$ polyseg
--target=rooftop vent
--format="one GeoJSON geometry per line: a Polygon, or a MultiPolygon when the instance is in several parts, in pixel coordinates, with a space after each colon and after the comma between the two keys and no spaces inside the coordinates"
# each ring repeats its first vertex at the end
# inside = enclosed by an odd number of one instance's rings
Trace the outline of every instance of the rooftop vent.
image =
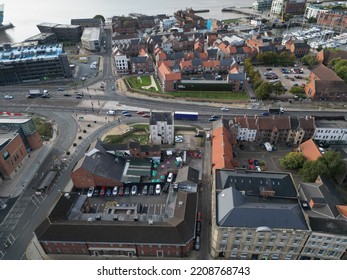
{"type": "Polygon", "coordinates": [[[260,195],[264,197],[274,197],[275,192],[271,186],[261,186],[260,188],[259,186],[260,195]]]}
{"type": "Polygon", "coordinates": [[[153,225],[153,219],[149,219],[148,222],[149,225],[153,225]]]}

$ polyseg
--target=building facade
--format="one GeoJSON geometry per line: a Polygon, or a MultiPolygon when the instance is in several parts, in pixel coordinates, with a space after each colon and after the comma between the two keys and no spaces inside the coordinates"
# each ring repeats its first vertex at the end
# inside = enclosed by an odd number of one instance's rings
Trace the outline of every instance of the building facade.
{"type": "Polygon", "coordinates": [[[32,46],[14,47],[9,44],[0,45],[0,85],[6,85],[17,84],[25,82],[30,82],[45,81],[51,79],[61,79],[72,78],[72,73],[69,64],[67,56],[63,51],[63,47],[61,44],[53,45],[38,45],[32,46]]]}
{"type": "Polygon", "coordinates": [[[290,174],[265,172],[247,171],[243,168],[233,170],[216,170],[213,184],[212,197],[212,222],[211,245],[211,256],[216,259],[252,259],[291,260],[299,258],[301,250],[310,234],[310,230],[299,203],[297,192],[290,174]]]}
{"type": "Polygon", "coordinates": [[[334,119],[320,119],[316,120],[316,128],[315,132],[313,136],[313,139],[320,142],[325,142],[333,144],[334,143],[338,144],[347,143],[347,123],[345,119],[341,118],[338,118],[334,119]]]}
{"type": "Polygon", "coordinates": [[[53,23],[42,23],[37,25],[37,26],[41,33],[55,33],[57,37],[58,42],[63,42],[67,41],[68,42],[77,43],[79,42],[82,35],[82,29],[80,25],[59,24],[53,23]]]}
{"type": "Polygon", "coordinates": [[[101,29],[97,27],[85,27],[81,38],[81,42],[84,49],[91,51],[96,51],[96,52],[100,51],[101,42],[101,29]]]}
{"type": "Polygon", "coordinates": [[[8,112],[1,112],[0,121],[0,152],[1,156],[0,161],[0,178],[6,180],[11,179],[20,169],[31,150],[39,149],[43,144],[40,136],[36,129],[35,125],[32,118],[28,116],[20,114],[16,114],[8,112]]]}
{"type": "Polygon", "coordinates": [[[271,9],[272,4],[272,0],[257,0],[252,3],[252,6],[255,11],[259,11],[263,12],[264,11],[270,11],[271,9]]]}
{"type": "Polygon", "coordinates": [[[155,112],[151,111],[150,116],[150,140],[152,144],[157,145],[165,144],[172,145],[174,142],[174,122],[173,113],[171,112],[155,112]]]}

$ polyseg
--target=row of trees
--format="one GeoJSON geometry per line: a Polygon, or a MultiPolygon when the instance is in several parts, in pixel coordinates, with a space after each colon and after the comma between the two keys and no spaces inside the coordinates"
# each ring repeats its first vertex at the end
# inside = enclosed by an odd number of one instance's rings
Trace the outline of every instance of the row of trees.
{"type": "Polygon", "coordinates": [[[296,58],[294,54],[291,54],[286,51],[284,51],[279,54],[275,52],[269,51],[270,52],[266,52],[258,54],[256,58],[256,62],[257,64],[268,65],[276,65],[274,66],[280,65],[284,66],[293,65],[294,63],[296,58]]]}
{"type": "Polygon", "coordinates": [[[288,153],[285,157],[280,159],[280,164],[286,168],[292,170],[299,170],[300,175],[305,182],[314,182],[318,175],[327,177],[331,179],[336,181],[338,175],[343,171],[345,167],[341,159],[341,154],[333,150],[329,150],[323,155],[314,161],[307,161],[304,156],[301,152],[292,152],[288,153]]]}
{"type": "Polygon", "coordinates": [[[272,83],[263,80],[259,71],[255,70],[253,65],[251,61],[251,59],[247,59],[245,60],[244,61],[244,68],[246,71],[255,91],[255,94],[258,99],[262,99],[262,100],[270,98],[271,94],[280,95],[285,93],[285,89],[281,83],[280,82],[272,83]]]}

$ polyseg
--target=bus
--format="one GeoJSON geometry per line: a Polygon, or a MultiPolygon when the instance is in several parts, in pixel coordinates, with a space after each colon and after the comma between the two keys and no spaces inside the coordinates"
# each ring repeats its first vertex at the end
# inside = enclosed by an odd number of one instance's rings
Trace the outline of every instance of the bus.
{"type": "Polygon", "coordinates": [[[47,190],[51,188],[52,185],[58,174],[58,171],[56,170],[49,170],[46,175],[45,175],[38,188],[35,189],[35,193],[36,195],[40,195],[44,194],[47,190]]]}
{"type": "Polygon", "coordinates": [[[174,112],[174,119],[177,120],[197,120],[198,118],[198,112],[185,112],[178,111],[174,112]]]}

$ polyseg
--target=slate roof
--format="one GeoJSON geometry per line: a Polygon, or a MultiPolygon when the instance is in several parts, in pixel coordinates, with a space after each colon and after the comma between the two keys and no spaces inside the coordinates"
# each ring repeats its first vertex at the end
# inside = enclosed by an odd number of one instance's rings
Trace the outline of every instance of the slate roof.
{"type": "Polygon", "coordinates": [[[343,235],[346,236],[347,230],[347,221],[345,220],[338,220],[313,217],[309,217],[309,223],[312,230],[312,231],[317,232],[321,232],[331,234],[343,235]]]}
{"type": "Polygon", "coordinates": [[[339,211],[338,206],[342,206],[345,202],[340,199],[340,194],[338,193],[336,184],[330,180],[324,178],[320,180],[320,176],[315,183],[300,183],[300,192],[301,198],[307,201],[312,206],[310,210],[305,212],[311,217],[326,218],[347,220],[339,211]],[[314,207],[311,202],[311,199],[314,202],[319,203],[319,207],[314,207]]]}
{"type": "Polygon", "coordinates": [[[221,59],[220,61],[220,65],[223,66],[231,66],[233,64],[234,60],[232,59],[221,59]]]}
{"type": "Polygon", "coordinates": [[[199,170],[193,168],[189,166],[186,166],[180,169],[179,169],[176,177],[175,182],[180,183],[185,182],[198,183],[199,177],[199,170]]]}
{"type": "Polygon", "coordinates": [[[202,64],[202,60],[199,58],[196,58],[192,59],[192,66],[196,66],[194,67],[198,66],[201,66],[202,64]]]}
{"type": "Polygon", "coordinates": [[[324,57],[323,64],[325,65],[329,64],[329,63],[332,59],[337,58],[339,57],[343,59],[347,59],[347,51],[345,50],[332,50],[334,51],[328,50],[322,50],[324,55],[324,57]]]}
{"type": "Polygon", "coordinates": [[[259,196],[261,187],[271,187],[275,193],[274,196],[281,198],[296,198],[298,195],[292,179],[290,174],[286,173],[265,172],[249,171],[243,169],[229,170],[221,170],[216,170],[216,190],[222,190],[229,187],[233,187],[240,191],[244,191],[248,195],[259,196]]]}
{"type": "Polygon", "coordinates": [[[146,63],[146,62],[148,58],[149,57],[143,56],[140,56],[136,57],[131,57],[130,59],[132,64],[133,63],[142,63],[142,64],[146,63]]]}
{"type": "Polygon", "coordinates": [[[116,222],[111,219],[108,221],[103,220],[90,222],[86,220],[68,220],[68,214],[75,204],[77,199],[75,195],[71,194],[69,198],[61,196],[48,218],[47,218],[36,228],[35,233],[40,242],[50,241],[65,242],[84,242],[107,243],[157,244],[184,245],[194,238],[197,201],[197,193],[178,192],[175,204],[174,216],[162,222],[155,222],[150,226],[148,222],[134,221],[118,221],[116,222]],[[183,207],[180,203],[183,202],[183,207]]]}
{"type": "Polygon", "coordinates": [[[233,187],[229,187],[217,194],[217,222],[220,227],[245,227],[256,228],[262,226],[278,229],[293,229],[308,230],[308,227],[302,211],[298,203],[298,200],[292,199],[264,199],[263,197],[243,195],[240,191],[233,187]]]}
{"type": "Polygon", "coordinates": [[[94,148],[99,151],[90,156],[85,156],[83,160],[80,164],[80,168],[84,169],[95,175],[120,181],[121,179],[125,164],[125,160],[121,158],[117,158],[113,155],[107,153],[102,144],[101,140],[97,140],[94,147],[94,148]]]}
{"type": "Polygon", "coordinates": [[[228,80],[231,81],[244,81],[246,80],[245,73],[230,73],[228,76],[228,80]]]}

